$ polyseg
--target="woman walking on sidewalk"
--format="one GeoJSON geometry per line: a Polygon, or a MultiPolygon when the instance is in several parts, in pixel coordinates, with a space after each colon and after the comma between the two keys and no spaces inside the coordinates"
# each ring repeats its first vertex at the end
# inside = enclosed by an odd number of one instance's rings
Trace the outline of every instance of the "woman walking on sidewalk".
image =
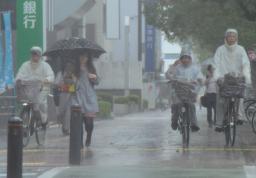
{"type": "Polygon", "coordinates": [[[207,102],[207,120],[210,128],[212,128],[213,123],[215,124],[216,122],[216,99],[217,85],[216,81],[213,76],[214,72],[214,69],[212,65],[208,65],[207,67],[206,82],[205,80],[206,90],[206,97],[205,95],[207,102]],[[212,110],[214,113],[214,120],[213,122],[212,116],[212,110]]]}
{"type": "Polygon", "coordinates": [[[96,93],[94,86],[98,84],[98,78],[96,70],[93,64],[92,57],[87,53],[82,53],[82,54],[78,56],[77,65],[76,63],[77,90],[73,102],[80,105],[83,116],[83,120],[85,125],[85,130],[87,133],[85,144],[88,148],[91,144],[91,140],[94,124],[94,119],[96,116],[96,114],[99,110],[96,93]]]}

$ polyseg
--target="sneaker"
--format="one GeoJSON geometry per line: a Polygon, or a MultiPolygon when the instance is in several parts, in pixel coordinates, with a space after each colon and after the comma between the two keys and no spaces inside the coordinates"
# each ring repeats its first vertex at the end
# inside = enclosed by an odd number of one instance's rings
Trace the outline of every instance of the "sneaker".
{"type": "Polygon", "coordinates": [[[198,126],[194,125],[191,126],[191,131],[194,132],[196,132],[200,130],[200,128],[198,126]]]}
{"type": "Polygon", "coordinates": [[[173,130],[177,130],[178,124],[177,122],[172,121],[171,126],[173,130]]]}

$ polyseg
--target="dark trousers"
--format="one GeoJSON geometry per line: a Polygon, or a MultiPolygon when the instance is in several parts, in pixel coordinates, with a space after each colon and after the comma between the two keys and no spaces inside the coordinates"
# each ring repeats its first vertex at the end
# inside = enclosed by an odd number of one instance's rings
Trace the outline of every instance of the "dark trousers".
{"type": "Polygon", "coordinates": [[[212,122],[216,123],[216,93],[208,93],[206,94],[207,100],[207,120],[209,125],[211,125],[214,123],[212,122]],[[214,120],[213,120],[212,116],[213,116],[212,112],[213,114],[214,112],[214,120]]]}
{"type": "Polygon", "coordinates": [[[85,129],[87,133],[87,139],[91,139],[92,134],[94,126],[94,121],[93,123],[94,119],[93,118],[87,117],[85,118],[84,119],[85,129]]]}
{"type": "MultiPolygon", "coordinates": [[[[94,118],[89,117],[85,117],[83,118],[86,134],[87,132],[86,139],[86,144],[91,142],[91,139],[94,126],[94,118]]],[[[81,143],[82,141],[82,148],[83,146],[83,132],[84,134],[83,129],[83,125],[82,127],[82,135],[81,139],[82,137],[81,143]]]]}

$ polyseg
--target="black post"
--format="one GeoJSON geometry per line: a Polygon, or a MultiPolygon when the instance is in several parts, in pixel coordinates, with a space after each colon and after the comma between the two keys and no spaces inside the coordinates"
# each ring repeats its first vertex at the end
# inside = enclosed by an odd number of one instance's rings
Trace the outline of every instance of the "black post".
{"type": "Polygon", "coordinates": [[[70,130],[70,142],[69,159],[69,163],[72,165],[80,165],[81,159],[81,141],[82,133],[81,135],[82,129],[82,123],[81,110],[80,106],[71,106],[71,111],[70,130]]]}
{"type": "Polygon", "coordinates": [[[12,117],[8,122],[8,144],[7,163],[7,178],[22,178],[22,166],[23,142],[23,131],[22,120],[18,117],[12,117]]]}
{"type": "Polygon", "coordinates": [[[142,0],[138,0],[138,60],[141,61],[142,61],[142,7],[143,3],[142,5],[142,0]]]}

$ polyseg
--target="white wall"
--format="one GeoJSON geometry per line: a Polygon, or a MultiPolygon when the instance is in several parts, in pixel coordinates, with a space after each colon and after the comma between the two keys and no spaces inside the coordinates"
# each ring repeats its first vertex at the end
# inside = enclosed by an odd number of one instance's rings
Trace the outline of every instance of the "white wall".
{"type": "Polygon", "coordinates": [[[61,22],[78,10],[87,0],[49,0],[54,2],[53,3],[54,10],[53,12],[54,24],[57,24],[61,22]]]}
{"type": "MultiPolygon", "coordinates": [[[[97,86],[97,89],[117,89],[115,90],[125,89],[125,69],[126,65],[124,61],[98,61],[94,64],[96,64],[97,72],[100,78],[101,78],[99,86],[97,86]]],[[[130,64],[129,79],[130,77],[129,84],[129,89],[142,89],[142,79],[141,62],[135,61],[131,61],[130,64]]]]}
{"type": "Polygon", "coordinates": [[[129,16],[131,17],[130,22],[129,44],[130,47],[129,52],[129,59],[133,61],[137,61],[138,59],[138,10],[138,0],[120,0],[120,39],[118,40],[110,40],[113,44],[113,55],[112,53],[113,60],[125,60],[125,29],[124,24],[125,16],[129,16]]]}

